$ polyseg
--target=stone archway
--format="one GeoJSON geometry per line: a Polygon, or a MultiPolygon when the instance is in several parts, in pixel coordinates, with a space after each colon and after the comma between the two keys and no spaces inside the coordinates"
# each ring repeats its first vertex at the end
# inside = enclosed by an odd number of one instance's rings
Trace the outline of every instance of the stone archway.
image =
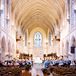
{"type": "Polygon", "coordinates": [[[48,32],[44,31],[44,29],[40,27],[37,27],[35,28],[30,31],[29,38],[30,43],[28,47],[28,48],[31,48],[31,50],[29,49],[29,53],[32,53],[33,54],[33,58],[38,57],[43,58],[43,55],[46,50],[44,49],[48,48],[46,46],[47,35],[45,34],[48,32]]]}
{"type": "Polygon", "coordinates": [[[72,36],[71,41],[71,47],[69,48],[71,48],[72,60],[76,59],[75,53],[76,54],[75,50],[76,46],[75,43],[76,41],[74,36],[72,36]]]}
{"type": "Polygon", "coordinates": [[[71,39],[71,46],[76,46],[75,43],[76,41],[74,35],[71,39]]]}

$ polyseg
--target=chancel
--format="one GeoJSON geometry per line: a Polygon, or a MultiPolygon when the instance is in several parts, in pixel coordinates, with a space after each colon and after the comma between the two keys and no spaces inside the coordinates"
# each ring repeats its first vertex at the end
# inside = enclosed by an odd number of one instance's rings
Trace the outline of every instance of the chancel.
{"type": "Polygon", "coordinates": [[[75,67],[76,63],[76,0],[0,0],[0,67],[2,67],[2,69],[0,69],[0,76],[38,76],[36,75],[43,76],[48,76],[49,74],[55,76],[62,76],[62,72],[67,76],[69,72],[71,74],[68,76],[76,76],[76,70],[75,72],[76,66],[75,67]],[[74,65],[74,69],[73,67],[74,65]],[[14,67],[15,66],[17,67],[14,67]],[[74,70],[71,70],[72,69],[74,70]]]}

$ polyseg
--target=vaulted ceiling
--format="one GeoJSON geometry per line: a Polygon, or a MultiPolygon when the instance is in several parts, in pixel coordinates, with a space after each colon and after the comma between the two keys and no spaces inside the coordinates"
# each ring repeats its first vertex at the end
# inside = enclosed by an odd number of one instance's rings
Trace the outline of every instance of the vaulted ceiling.
{"type": "Polygon", "coordinates": [[[24,33],[26,30],[26,29],[37,26],[39,26],[43,28],[49,28],[52,33],[56,27],[60,27],[60,23],[62,18],[63,18],[65,10],[65,0],[12,0],[12,16],[14,17],[16,24],[17,25],[21,27],[24,33]]]}

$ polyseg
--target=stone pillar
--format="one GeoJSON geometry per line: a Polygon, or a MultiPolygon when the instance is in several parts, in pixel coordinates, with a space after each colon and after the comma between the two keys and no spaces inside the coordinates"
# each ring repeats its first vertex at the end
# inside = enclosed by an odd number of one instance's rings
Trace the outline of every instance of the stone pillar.
{"type": "Polygon", "coordinates": [[[76,47],[75,49],[75,61],[76,59],[76,47]]]}

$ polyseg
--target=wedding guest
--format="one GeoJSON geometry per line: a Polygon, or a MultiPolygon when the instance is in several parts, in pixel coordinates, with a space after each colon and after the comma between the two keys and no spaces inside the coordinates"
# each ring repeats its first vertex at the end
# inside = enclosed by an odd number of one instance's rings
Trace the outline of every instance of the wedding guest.
{"type": "Polygon", "coordinates": [[[31,72],[30,71],[30,66],[28,64],[25,68],[25,70],[22,70],[22,75],[20,76],[32,76],[31,72]]]}

